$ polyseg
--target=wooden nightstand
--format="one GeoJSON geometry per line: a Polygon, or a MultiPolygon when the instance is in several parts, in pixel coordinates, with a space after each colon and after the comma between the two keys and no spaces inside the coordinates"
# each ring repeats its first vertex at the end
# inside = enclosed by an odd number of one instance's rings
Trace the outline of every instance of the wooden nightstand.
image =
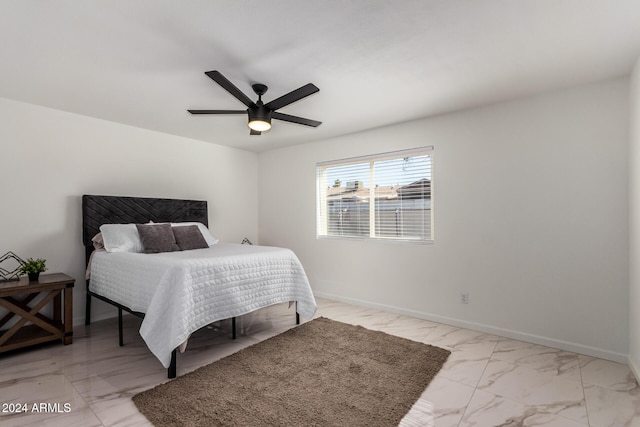
{"type": "Polygon", "coordinates": [[[8,282],[0,282],[0,306],[10,311],[0,319],[0,328],[16,316],[21,319],[8,329],[0,330],[0,353],[28,346],[59,339],[65,345],[72,343],[73,339],[72,318],[73,290],[75,279],[61,273],[41,274],[38,281],[31,282],[26,278],[8,282]],[[53,303],[53,320],[45,316],[39,312],[52,301],[53,303]],[[28,304],[39,296],[43,295],[32,308],[28,304]],[[62,315],[63,305],[62,300],[64,297],[64,319],[62,315]],[[13,297],[27,295],[21,300],[13,297]],[[28,321],[33,324],[25,326],[28,321]]]}

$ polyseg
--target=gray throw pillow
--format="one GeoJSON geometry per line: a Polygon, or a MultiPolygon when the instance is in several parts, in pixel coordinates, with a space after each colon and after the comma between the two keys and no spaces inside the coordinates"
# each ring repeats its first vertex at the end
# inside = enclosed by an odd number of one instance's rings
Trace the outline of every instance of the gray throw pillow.
{"type": "Polygon", "coordinates": [[[180,249],[176,243],[171,225],[167,223],[168,224],[136,224],[137,229],[143,246],[144,253],[157,253],[164,252],[179,251],[180,249]]]}
{"type": "Polygon", "coordinates": [[[192,225],[188,226],[179,226],[173,227],[173,233],[177,244],[182,251],[195,249],[208,248],[209,246],[199,229],[197,225],[192,225]]]}

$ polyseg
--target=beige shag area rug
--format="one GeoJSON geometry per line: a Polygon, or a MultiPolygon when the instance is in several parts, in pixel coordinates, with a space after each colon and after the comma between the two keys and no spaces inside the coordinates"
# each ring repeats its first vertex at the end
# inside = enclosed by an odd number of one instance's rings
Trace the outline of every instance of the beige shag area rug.
{"type": "Polygon", "coordinates": [[[397,426],[445,362],[450,352],[440,348],[324,318],[318,318],[149,390],[132,397],[139,410],[156,426],[397,426]]]}

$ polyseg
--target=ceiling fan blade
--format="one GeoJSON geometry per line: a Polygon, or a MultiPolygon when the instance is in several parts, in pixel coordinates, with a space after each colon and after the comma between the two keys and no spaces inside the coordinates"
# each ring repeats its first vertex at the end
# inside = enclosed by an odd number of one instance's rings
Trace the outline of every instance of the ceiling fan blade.
{"type": "Polygon", "coordinates": [[[252,128],[250,131],[250,135],[261,135],[262,132],[253,130],[252,128]]]}
{"type": "Polygon", "coordinates": [[[245,114],[248,112],[245,110],[186,110],[192,114],[245,114]]]}
{"type": "Polygon", "coordinates": [[[276,119],[293,123],[305,125],[315,127],[319,126],[322,122],[314,120],[299,117],[285,114],[278,112],[272,112],[272,119],[276,119]]]}
{"type": "Polygon", "coordinates": [[[281,108],[319,91],[319,88],[310,83],[306,85],[301,87],[278,98],[271,101],[264,105],[268,108],[272,110],[277,110],[281,108]]]}
{"type": "Polygon", "coordinates": [[[204,73],[235,97],[248,107],[252,107],[256,104],[225,77],[219,72],[214,70],[215,71],[210,71],[204,73]]]}

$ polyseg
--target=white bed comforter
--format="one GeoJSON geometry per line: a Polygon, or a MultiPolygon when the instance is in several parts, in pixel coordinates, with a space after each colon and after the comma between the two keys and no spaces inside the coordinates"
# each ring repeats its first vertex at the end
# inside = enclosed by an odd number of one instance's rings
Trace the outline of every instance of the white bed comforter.
{"type": "Polygon", "coordinates": [[[308,320],[314,317],[317,306],[304,270],[296,255],[289,249],[271,247],[221,243],[205,249],[155,254],[125,253],[95,253],[91,267],[90,290],[136,311],[146,314],[139,331],[148,347],[166,369],[170,364],[171,352],[188,338],[191,333],[212,322],[242,315],[273,304],[290,301],[297,301],[297,312],[308,320]]]}

